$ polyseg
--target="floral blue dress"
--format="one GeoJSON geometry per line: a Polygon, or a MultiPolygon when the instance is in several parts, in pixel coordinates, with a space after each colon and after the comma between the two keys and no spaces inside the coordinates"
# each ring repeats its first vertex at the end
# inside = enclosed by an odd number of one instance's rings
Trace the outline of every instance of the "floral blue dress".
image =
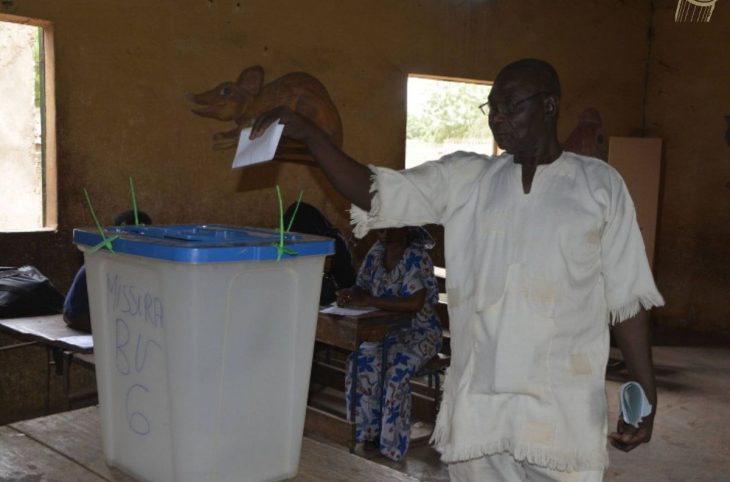
{"type": "MultiPolygon", "coordinates": [[[[409,442],[411,397],[410,378],[440,350],[442,341],[440,322],[434,308],[438,300],[438,288],[431,259],[422,245],[413,243],[408,246],[396,267],[391,272],[384,265],[385,248],[378,240],[369,251],[358,273],[356,285],[374,296],[383,298],[408,297],[423,289],[428,292],[422,308],[412,320],[410,326],[393,330],[386,337],[383,343],[363,343],[358,351],[355,411],[356,437],[357,442],[379,441],[379,452],[394,460],[399,460],[406,454],[409,442]],[[381,381],[383,358],[386,363],[385,378],[381,381]],[[387,354],[383,357],[383,345],[387,354]]],[[[351,406],[352,366],[354,354],[348,356],[346,382],[346,401],[348,418],[351,419],[351,406]]]]}

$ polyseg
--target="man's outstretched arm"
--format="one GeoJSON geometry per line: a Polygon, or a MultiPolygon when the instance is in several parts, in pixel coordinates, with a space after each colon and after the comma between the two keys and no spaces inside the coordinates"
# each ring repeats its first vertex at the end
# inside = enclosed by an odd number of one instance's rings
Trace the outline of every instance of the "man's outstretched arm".
{"type": "Polygon", "coordinates": [[[328,135],[315,124],[308,119],[285,107],[278,107],[259,116],[254,122],[250,138],[254,139],[262,135],[270,124],[277,120],[285,126],[283,135],[296,140],[304,142],[317,163],[323,170],[331,183],[341,194],[363,210],[369,211],[371,204],[370,183],[371,172],[369,168],[353,159],[332,143],[328,135]]]}
{"type": "Polygon", "coordinates": [[[652,406],[652,413],[643,420],[637,428],[627,424],[619,417],[617,431],[610,434],[609,438],[614,447],[626,451],[630,451],[642,443],[650,442],[652,434],[654,417],[657,409],[657,397],[651,351],[649,319],[649,313],[641,308],[638,314],[615,325],[612,330],[615,340],[622,352],[629,374],[630,379],[639,383],[644,390],[648,399],[652,406]]]}

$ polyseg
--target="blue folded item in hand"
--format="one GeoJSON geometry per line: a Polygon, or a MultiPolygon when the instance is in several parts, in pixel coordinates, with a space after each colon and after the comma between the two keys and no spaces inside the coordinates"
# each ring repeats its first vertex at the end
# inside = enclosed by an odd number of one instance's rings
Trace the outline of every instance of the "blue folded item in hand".
{"type": "Polygon", "coordinates": [[[646,416],[650,415],[652,411],[652,406],[648,400],[642,387],[639,383],[632,381],[622,384],[619,391],[619,412],[625,422],[637,428],[642,419],[646,416]]]}

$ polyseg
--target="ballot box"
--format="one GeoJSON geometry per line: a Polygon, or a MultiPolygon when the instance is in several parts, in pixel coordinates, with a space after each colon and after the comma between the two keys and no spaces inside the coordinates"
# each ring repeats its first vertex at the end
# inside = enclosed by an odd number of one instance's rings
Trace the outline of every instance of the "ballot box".
{"type": "Polygon", "coordinates": [[[103,245],[102,235],[94,229],[74,229],[74,242],[84,254],[89,294],[104,451],[108,463],[145,482],[270,481],[292,477],[297,471],[302,437],[324,259],[334,251],[332,239],[286,232],[282,245],[278,231],[213,225],[178,225],[174,226],[130,226],[106,228],[104,237],[111,243],[112,251],[103,245]]]}

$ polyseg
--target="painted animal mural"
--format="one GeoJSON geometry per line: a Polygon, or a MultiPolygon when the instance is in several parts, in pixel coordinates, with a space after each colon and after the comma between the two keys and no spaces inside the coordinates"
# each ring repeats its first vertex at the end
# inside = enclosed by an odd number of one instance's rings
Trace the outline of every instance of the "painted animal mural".
{"type": "MultiPolygon", "coordinates": [[[[250,126],[259,115],[275,107],[286,106],[310,119],[324,130],[339,148],[342,144],[342,127],[339,114],[323,84],[312,75],[302,72],[289,73],[264,84],[264,69],[260,66],[253,66],[244,69],[236,81],[226,81],[207,91],[197,94],[188,94],[188,100],[199,105],[191,110],[198,115],[223,121],[232,121],[236,124],[233,129],[216,133],[213,137],[213,149],[225,149],[237,146],[241,129],[250,126]]],[[[284,159],[290,158],[297,159],[307,158],[307,152],[304,144],[283,138],[277,151],[277,158],[284,159]]]]}

